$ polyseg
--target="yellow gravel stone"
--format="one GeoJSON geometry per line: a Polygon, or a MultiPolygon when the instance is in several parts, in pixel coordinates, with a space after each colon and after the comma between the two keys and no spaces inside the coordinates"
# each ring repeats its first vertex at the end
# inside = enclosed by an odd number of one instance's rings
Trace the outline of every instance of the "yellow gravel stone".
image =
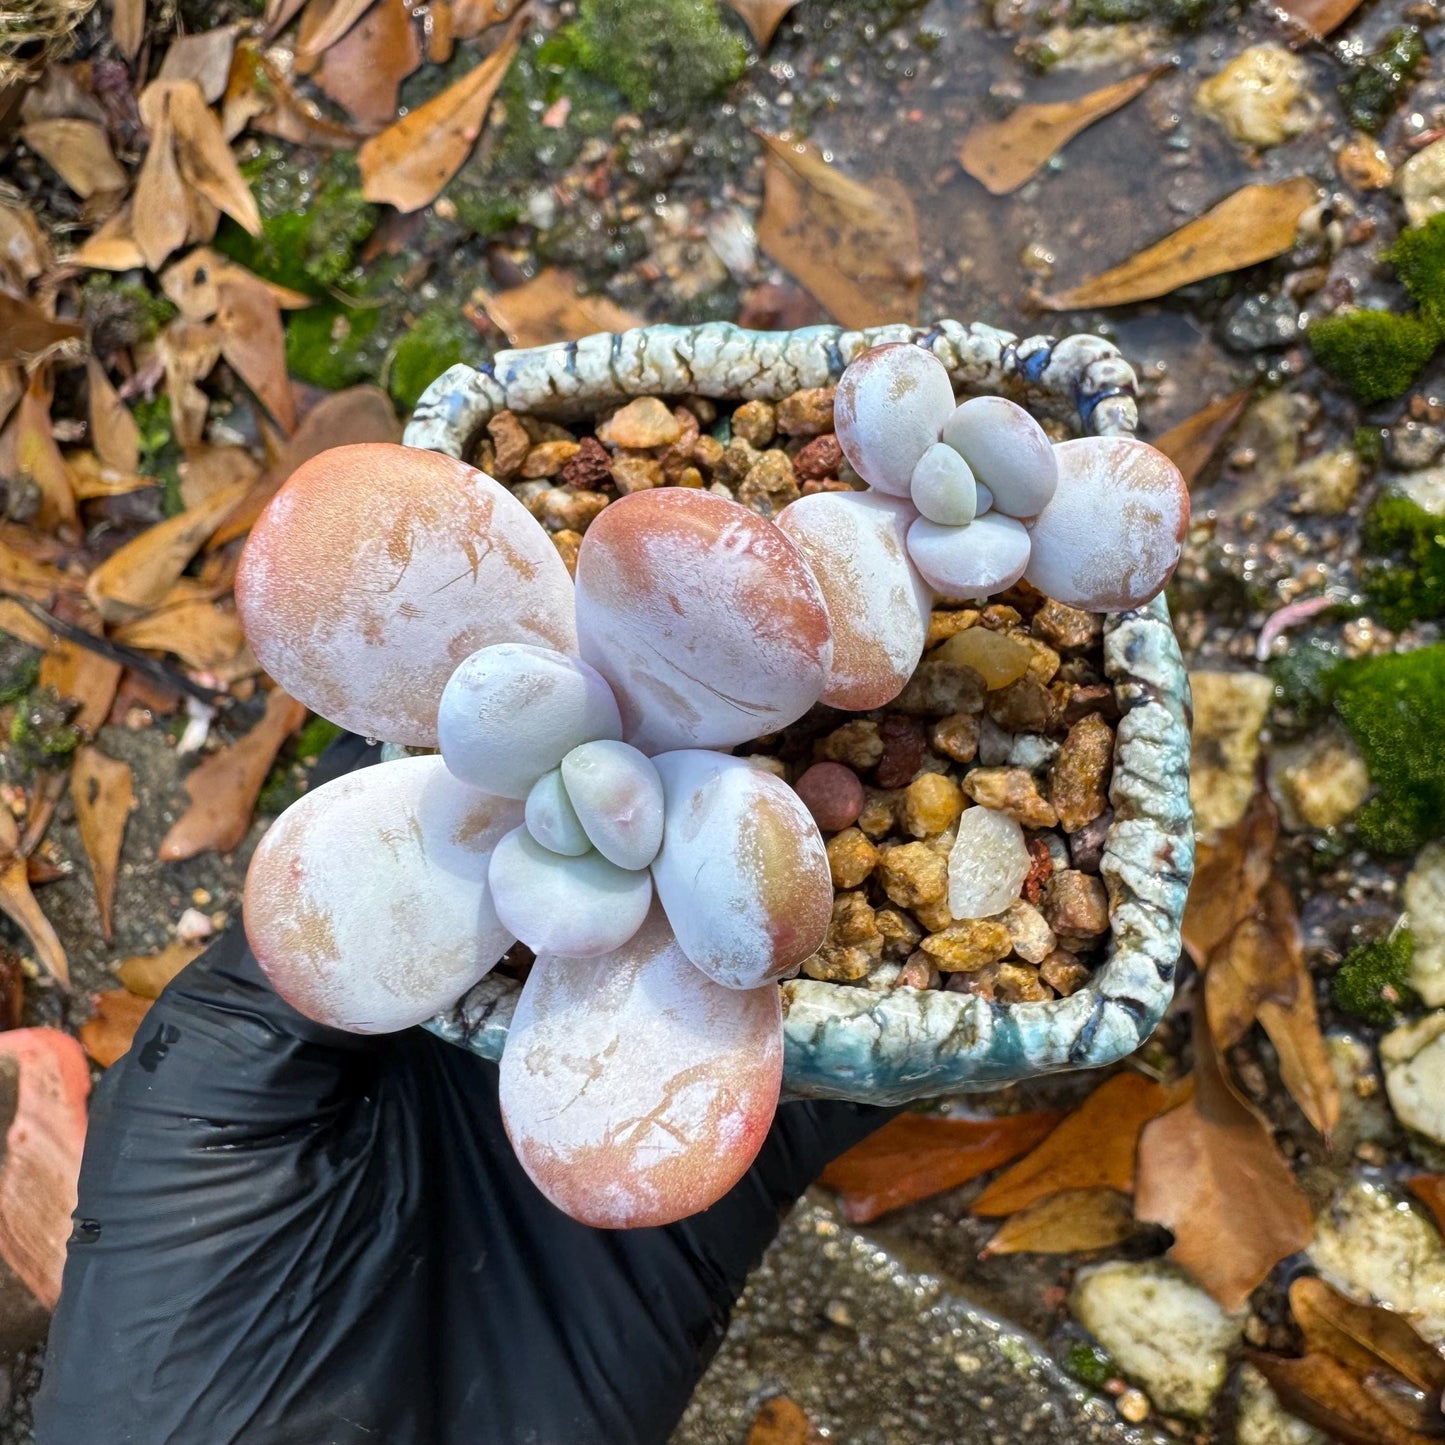
{"type": "Polygon", "coordinates": [[[857,887],[870,875],[878,860],[878,853],[872,842],[856,826],[843,830],[827,842],[826,849],[834,888],[848,889],[857,887]]]}
{"type": "Polygon", "coordinates": [[[947,861],[924,843],[915,842],[886,848],[880,852],[877,869],[879,878],[886,894],[894,903],[908,907],[940,902],[945,898],[948,885],[947,861]]]}
{"type": "Polygon", "coordinates": [[[949,638],[930,654],[931,660],[946,661],[970,667],[981,676],[990,691],[1005,687],[1026,675],[1033,657],[1033,651],[1021,637],[976,625],[949,638]]]}
{"type": "Polygon", "coordinates": [[[942,972],[973,971],[1000,960],[1008,954],[1011,944],[1008,929],[1000,922],[984,919],[956,923],[923,939],[920,948],[934,960],[942,972]]]}
{"type": "Polygon", "coordinates": [[[958,783],[948,776],[936,773],[926,773],[914,779],[904,791],[902,816],[905,829],[915,838],[932,837],[943,832],[956,822],[964,806],[963,792],[958,783]]]}

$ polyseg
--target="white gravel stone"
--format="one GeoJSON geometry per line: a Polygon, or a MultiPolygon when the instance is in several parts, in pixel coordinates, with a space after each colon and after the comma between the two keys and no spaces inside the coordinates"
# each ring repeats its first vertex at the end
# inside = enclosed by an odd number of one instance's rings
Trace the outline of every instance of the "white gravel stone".
{"type": "Polygon", "coordinates": [[[1380,1039],[1380,1054],[1383,1065],[1386,1089],[1396,1116],[1403,1125],[1440,1144],[1445,1144],[1445,1010],[1438,1010],[1414,1022],[1397,1027],[1380,1039]]]}
{"type": "Polygon", "coordinates": [[[1432,216],[1445,210],[1445,139],[1439,139],[1415,154],[1397,172],[1397,186],[1403,202],[1409,222],[1413,226],[1422,224],[1432,216]]]}
{"type": "Polygon", "coordinates": [[[1326,1046],[1341,1099],[1340,1117],[1333,1133],[1332,1163],[1337,1160],[1342,1173],[1349,1167],[1351,1154],[1359,1143],[1392,1144],[1398,1140],[1399,1130],[1387,1102],[1373,1046],[1357,1035],[1341,1032],[1326,1035],[1326,1046]]]}
{"type": "Polygon", "coordinates": [[[1111,1261],[1079,1273],[1070,1297],[1071,1313],[1116,1359],[1124,1373],[1147,1392],[1155,1407],[1165,1413],[1195,1418],[1205,1415],[1226,1377],[1229,1351],[1240,1335],[1240,1318],[1230,1316],[1181,1270],[1165,1261],[1111,1261]]]}
{"type": "Polygon", "coordinates": [[[1018,897],[1031,862],[1021,825],[1006,815],[983,806],[967,807],[959,821],[956,837],[948,859],[949,884],[948,899],[949,911],[957,921],[990,917],[1009,907],[1018,897]]]}
{"type": "Polygon", "coordinates": [[[1346,821],[1367,798],[1371,786],[1368,769],[1353,742],[1343,729],[1333,724],[1310,736],[1269,750],[1268,775],[1271,791],[1280,807],[1283,825],[1290,831],[1333,828],[1346,821]]]}
{"type": "Polygon", "coordinates": [[[1200,110],[1223,125],[1233,139],[1256,150],[1277,146],[1308,130],[1320,106],[1308,88],[1309,70],[1303,59],[1280,44],[1267,43],[1249,47],[1197,88],[1195,99],[1200,110]]]}
{"type": "Polygon", "coordinates": [[[1428,844],[1417,857],[1404,885],[1404,897],[1409,927],[1415,940],[1409,983],[1431,1007],[1445,1006],[1445,843],[1428,844]]]}
{"type": "Polygon", "coordinates": [[[1239,1403],[1235,1424],[1235,1445],[1329,1445],[1329,1438],[1316,1428],[1285,1411],[1262,1374],[1247,1363],[1241,1370],[1239,1403]]]}
{"type": "Polygon", "coordinates": [[[1194,721],[1190,792],[1197,827],[1204,832],[1233,826],[1243,815],[1255,788],[1255,771],[1260,749],[1260,734],[1275,692],[1272,680],[1262,673],[1198,671],[1189,674],[1194,703],[1194,721]]]}

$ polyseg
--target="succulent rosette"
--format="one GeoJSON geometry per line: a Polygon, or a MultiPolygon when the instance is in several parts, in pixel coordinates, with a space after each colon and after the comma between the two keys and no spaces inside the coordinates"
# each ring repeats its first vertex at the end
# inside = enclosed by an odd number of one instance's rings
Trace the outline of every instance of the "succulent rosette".
{"type": "Polygon", "coordinates": [[[833,895],[822,837],[796,793],[775,775],[723,751],[794,722],[821,696],[833,662],[832,630],[820,583],[786,534],[740,505],[699,490],[665,489],[628,495],[604,509],[585,534],[573,580],[543,528],[506,489],[478,470],[436,453],[375,444],[336,448],[306,463],[286,482],[251,532],[237,579],[238,606],[259,662],[280,685],[325,716],[361,734],[441,751],[385,763],[326,783],[291,806],[260,843],[246,882],[245,925],[256,956],[281,994],[312,1019],[362,1033],[408,1028],[453,1003],[520,940],[535,952],[500,1065],[502,1114],[521,1162],[546,1196],[575,1217],[597,1225],[659,1224],[705,1208],[742,1175],[764,1138],[776,1105],[783,1066],[779,979],[822,944],[833,895]]]}
{"type": "Polygon", "coordinates": [[[1000,396],[979,396],[957,403],[947,369],[931,353],[910,343],[889,343],[866,352],[845,369],[837,390],[835,420],[838,443],[868,490],[819,492],[784,507],[776,522],[805,554],[823,590],[833,626],[834,660],[822,701],[845,709],[881,707],[901,690],[921,658],[934,594],[963,599],[989,596],[1024,580],[1058,602],[1092,611],[1120,611],[1142,605],[1163,590],[1179,559],[1189,515],[1188,490],[1178,469],[1161,452],[1131,437],[1091,437],[1054,443],[1027,410],[1000,396]]]}

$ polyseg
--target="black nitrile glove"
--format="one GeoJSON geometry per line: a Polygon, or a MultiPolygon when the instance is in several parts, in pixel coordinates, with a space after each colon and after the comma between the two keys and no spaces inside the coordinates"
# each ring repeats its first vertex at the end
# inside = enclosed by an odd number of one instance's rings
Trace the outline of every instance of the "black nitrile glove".
{"type": "MultiPolygon", "coordinates": [[[[36,1411],[38,1445],[273,1445],[454,1445],[619,1445],[666,1440],[723,1334],[733,1303],[788,1207],[829,1160],[883,1122],[888,1112],[839,1103],[787,1103],[749,1174],[709,1211],[667,1228],[597,1231],[566,1218],[535,1189],[516,1162],[499,1117],[496,1068],[420,1030],[364,1038],[312,1023],[277,998],[236,925],[171,984],[146,1018],[129,1053],[108,1072],[94,1097],[69,1256],[36,1411]]],[[[376,758],[357,738],[330,749],[316,781],[376,758]]]]}

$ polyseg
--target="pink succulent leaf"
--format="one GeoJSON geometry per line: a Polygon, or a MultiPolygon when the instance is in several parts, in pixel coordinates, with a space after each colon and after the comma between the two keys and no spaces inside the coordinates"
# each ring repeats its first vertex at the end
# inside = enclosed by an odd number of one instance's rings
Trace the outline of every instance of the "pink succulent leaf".
{"type": "Polygon", "coordinates": [[[873,492],[820,492],[792,502],[779,513],[777,524],[797,546],[811,568],[828,609],[833,635],[832,662],[821,700],[834,707],[860,711],[883,706],[903,689],[922,655],[932,604],[931,592],[909,560],[906,547],[907,528],[918,515],[907,500],[873,492]]]}
{"type": "Polygon", "coordinates": [[[390,1032],[415,1025],[456,1000],[495,964],[514,941],[496,913],[487,880],[494,847],[523,817],[520,803],[479,792],[454,779],[438,756],[396,760],[339,777],[306,794],[283,814],[259,843],[248,872],[244,900],[245,929],[257,959],[279,993],[307,1017],[359,1033],[390,1032]]]}
{"type": "Polygon", "coordinates": [[[654,758],[664,788],[665,818],[662,846],[652,868],[657,895],[683,953],[708,977],[730,989],[750,989],[791,972],[823,944],[830,920],[833,892],[826,851],[818,827],[797,793],[779,778],[744,759],[702,750],[679,750],[654,758]]]}
{"type": "Polygon", "coordinates": [[[942,429],[942,441],[963,457],[977,483],[987,488],[994,509],[1011,517],[1028,518],[1037,515],[1055,494],[1059,471],[1050,440],[1037,420],[1026,409],[1003,397],[980,396],[966,400],[954,410],[942,429]]]}
{"type": "Polygon", "coordinates": [[[552,541],[516,497],[485,474],[445,455],[390,444],[370,443],[333,448],[307,461],[289,478],[251,529],[236,579],[237,603],[248,639],[265,671],[307,706],[356,733],[411,745],[435,746],[437,707],[447,680],[465,657],[489,643],[516,642],[576,652],[572,583],[552,541]]]}
{"type": "Polygon", "coordinates": [[[538,955],[518,1001],[500,1067],[500,1101],[505,1126],[521,1164],[542,1193],[567,1214],[593,1227],[641,1227],[667,1224],[710,1206],[742,1177],[767,1135],[777,1104],[782,1068],[781,994],[775,986],[743,992],[720,987],[700,975],[679,946],[661,908],[655,905],[642,927],[626,944],[599,958],[538,955]]]}
{"type": "Polygon", "coordinates": [[[1120,611],[1140,606],[1162,591],[1179,561],[1190,515],[1189,491],[1177,467],[1158,450],[1131,437],[1090,437],[1056,444],[1059,485],[1051,501],[1029,524],[1033,545],[1024,578],[1045,594],[1069,606],[1096,611],[1120,611]]]}
{"type": "Polygon", "coordinates": [[[889,343],[864,352],[846,368],[838,384],[835,400],[835,431],[842,451],[859,475],[878,491],[901,497],[908,497],[913,471],[926,451],[937,441],[956,403],[947,369],[928,351],[908,343],[889,343]]]}
{"type": "Polygon", "coordinates": [[[1030,556],[1030,536],[1022,523],[1002,513],[988,512],[966,526],[941,526],[921,516],[911,524],[908,534],[908,554],[924,580],[940,594],[963,599],[988,596],[1014,585],[1025,572],[1030,556]]]}
{"type": "Polygon", "coordinates": [[[828,615],[819,586],[798,549],[777,527],[746,508],[706,492],[669,487],[630,494],[604,509],[586,532],[577,561],[577,616],[581,656],[609,681],[621,709],[624,739],[649,755],[679,747],[729,747],[783,727],[804,714],[822,693],[834,650],[828,615]]]}

